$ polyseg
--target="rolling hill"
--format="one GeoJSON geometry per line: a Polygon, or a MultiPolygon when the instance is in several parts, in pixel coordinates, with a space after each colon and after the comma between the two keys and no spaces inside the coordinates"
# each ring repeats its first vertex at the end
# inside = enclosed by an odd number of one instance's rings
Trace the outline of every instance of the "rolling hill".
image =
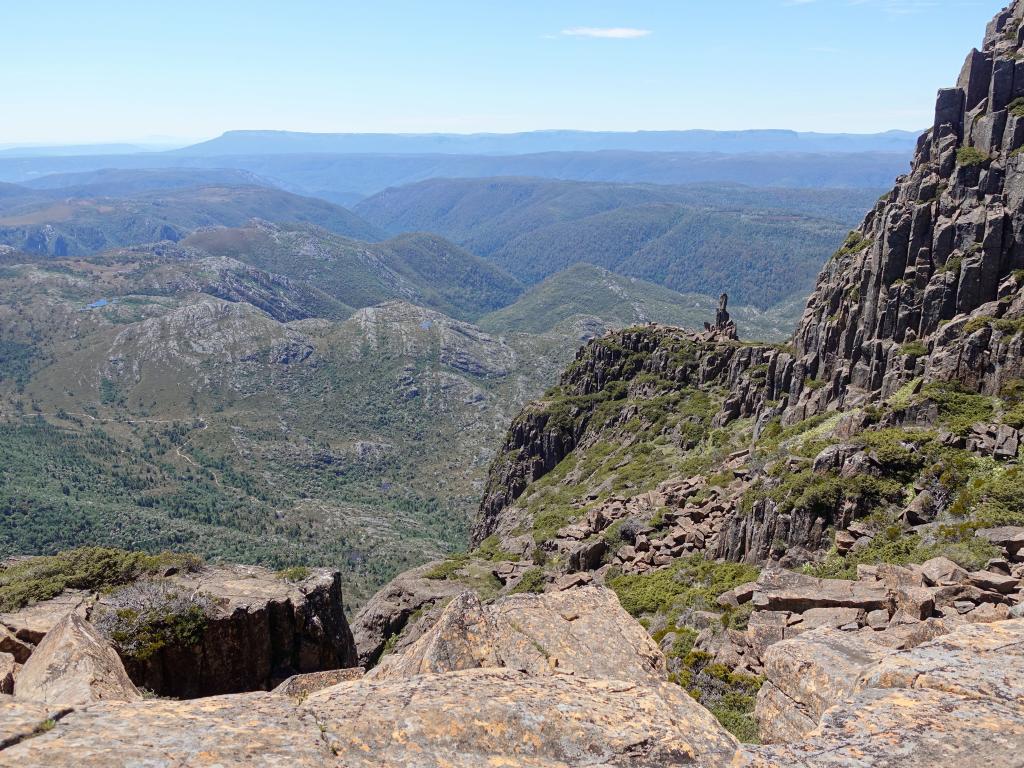
{"type": "Polygon", "coordinates": [[[461,318],[472,319],[513,302],[523,289],[518,281],[494,265],[435,235],[423,234],[404,235],[379,243],[368,243],[337,236],[318,228],[281,226],[260,223],[241,229],[207,229],[191,235],[182,243],[213,255],[229,257],[262,269],[315,285],[341,302],[359,308],[394,299],[407,301],[461,318]]]}
{"type": "Polygon", "coordinates": [[[177,168],[133,169],[105,168],[97,170],[76,173],[52,174],[23,182],[21,186],[31,189],[60,191],[61,195],[81,197],[130,197],[140,193],[164,190],[217,186],[235,186],[246,187],[259,186],[270,187],[274,185],[250,172],[239,169],[209,169],[177,168]]]}
{"type": "Polygon", "coordinates": [[[196,168],[214,169],[235,168],[249,171],[290,191],[347,204],[385,189],[435,178],[483,178],[501,176],[523,176],[568,180],[663,184],[679,184],[717,182],[745,184],[758,187],[871,189],[882,190],[895,175],[905,172],[911,152],[768,152],[737,154],[710,152],[641,152],[619,151],[582,152],[576,151],[511,155],[377,154],[185,155],[170,153],[70,157],[0,158],[0,181],[20,183],[50,174],[65,174],[115,168],[125,169],[196,168]]]}
{"type": "Polygon", "coordinates": [[[356,212],[387,231],[424,230],[439,232],[499,265],[529,285],[582,261],[622,274],[649,280],[682,292],[716,296],[724,290],[738,302],[763,309],[809,289],[821,265],[842,240],[874,193],[837,190],[767,190],[736,186],[661,187],[516,178],[435,180],[383,192],[357,205],[356,212]]]}
{"type": "Polygon", "coordinates": [[[28,252],[57,256],[87,255],[111,248],[164,240],[177,241],[200,228],[214,226],[241,226],[256,218],[292,223],[310,223],[347,236],[373,240],[381,235],[377,229],[346,209],[327,202],[261,186],[210,186],[149,192],[127,197],[79,197],[64,195],[61,190],[26,190],[20,195],[12,191],[0,198],[0,243],[28,252]]]}
{"type": "MultiPolygon", "coordinates": [[[[478,323],[482,329],[494,333],[549,333],[571,320],[585,328],[590,322],[595,327],[624,327],[652,322],[695,329],[701,329],[704,322],[714,317],[718,298],[697,294],[681,294],[659,285],[634,278],[624,277],[592,265],[579,263],[572,266],[532,287],[514,303],[482,317],[478,323]]],[[[729,310],[742,338],[777,341],[787,338],[800,317],[802,302],[794,301],[766,312],[750,307],[730,305],[729,310]]]]}

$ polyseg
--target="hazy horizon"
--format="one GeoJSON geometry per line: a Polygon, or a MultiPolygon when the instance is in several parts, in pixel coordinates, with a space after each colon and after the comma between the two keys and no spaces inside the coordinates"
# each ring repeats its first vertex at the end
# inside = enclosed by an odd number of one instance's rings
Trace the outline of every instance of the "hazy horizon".
{"type": "Polygon", "coordinates": [[[0,130],[0,147],[130,143],[183,145],[216,137],[230,130],[282,130],[318,133],[514,133],[538,130],[632,131],[737,130],[775,126],[803,132],[868,134],[892,130],[918,130],[929,123],[935,90],[945,85],[1001,0],[773,0],[738,9],[728,4],[689,5],[642,0],[624,8],[615,3],[568,0],[555,6],[534,2],[486,8],[455,0],[432,3],[341,4],[312,0],[299,11],[272,3],[231,0],[213,6],[190,0],[168,7],[58,1],[43,6],[22,4],[6,9],[8,29],[24,31],[7,41],[8,60],[33,63],[0,71],[0,86],[12,105],[0,130]]]}

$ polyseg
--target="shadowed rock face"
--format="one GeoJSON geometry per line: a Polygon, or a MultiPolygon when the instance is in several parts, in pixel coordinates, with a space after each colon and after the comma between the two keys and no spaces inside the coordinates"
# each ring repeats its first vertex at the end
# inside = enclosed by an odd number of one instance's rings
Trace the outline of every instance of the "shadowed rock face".
{"type": "Polygon", "coordinates": [[[42,640],[18,674],[15,691],[18,698],[37,701],[55,706],[68,707],[102,701],[130,701],[140,698],[140,694],[128,676],[118,655],[90,624],[75,614],[68,614],[42,640]]]}
{"type": "MultiPolygon", "coordinates": [[[[195,644],[168,643],[142,659],[122,652],[124,667],[136,685],[166,696],[188,698],[271,688],[292,675],[356,666],[355,645],[344,612],[339,573],[323,569],[314,570],[295,584],[264,568],[249,566],[216,566],[193,573],[176,574],[157,580],[159,587],[185,594],[199,594],[208,599],[211,611],[195,644]]],[[[86,628],[85,616],[99,623],[99,614],[119,609],[118,592],[93,597],[87,593],[71,592],[0,617],[0,650],[12,653],[18,661],[34,659],[54,629],[72,613],[86,628]]]]}
{"type": "Polygon", "coordinates": [[[168,646],[145,660],[127,659],[126,667],[136,684],[164,695],[185,698],[270,688],[293,674],[355,666],[355,646],[343,609],[339,573],[318,569],[300,582],[292,584],[263,568],[237,566],[213,568],[173,578],[182,588],[210,595],[217,604],[217,616],[206,625],[199,645],[188,648],[168,646]]]}

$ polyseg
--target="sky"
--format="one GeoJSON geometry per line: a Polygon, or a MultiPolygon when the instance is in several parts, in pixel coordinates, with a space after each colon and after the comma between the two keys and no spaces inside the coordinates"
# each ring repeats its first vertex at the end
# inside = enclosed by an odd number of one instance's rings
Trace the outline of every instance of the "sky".
{"type": "Polygon", "coordinates": [[[986,22],[1004,5],[1003,0],[411,0],[44,0],[0,0],[3,21],[0,27],[0,144],[199,140],[233,129],[270,129],[325,132],[508,132],[539,129],[652,130],[773,128],[856,133],[895,129],[918,130],[930,123],[936,89],[953,84],[967,51],[980,44],[986,22]]]}

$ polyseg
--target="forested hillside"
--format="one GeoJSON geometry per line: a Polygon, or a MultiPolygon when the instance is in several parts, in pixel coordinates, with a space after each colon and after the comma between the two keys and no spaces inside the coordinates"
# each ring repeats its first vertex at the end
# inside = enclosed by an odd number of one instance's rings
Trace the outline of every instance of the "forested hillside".
{"type": "Polygon", "coordinates": [[[624,275],[641,278],[686,293],[714,295],[726,290],[737,302],[765,308],[809,289],[822,263],[860,217],[862,209],[878,196],[864,191],[757,189],[739,186],[668,187],[504,178],[481,180],[436,180],[383,192],[356,206],[360,215],[389,232],[434,230],[487,258],[529,285],[579,262],[587,262],[624,275]]]}

